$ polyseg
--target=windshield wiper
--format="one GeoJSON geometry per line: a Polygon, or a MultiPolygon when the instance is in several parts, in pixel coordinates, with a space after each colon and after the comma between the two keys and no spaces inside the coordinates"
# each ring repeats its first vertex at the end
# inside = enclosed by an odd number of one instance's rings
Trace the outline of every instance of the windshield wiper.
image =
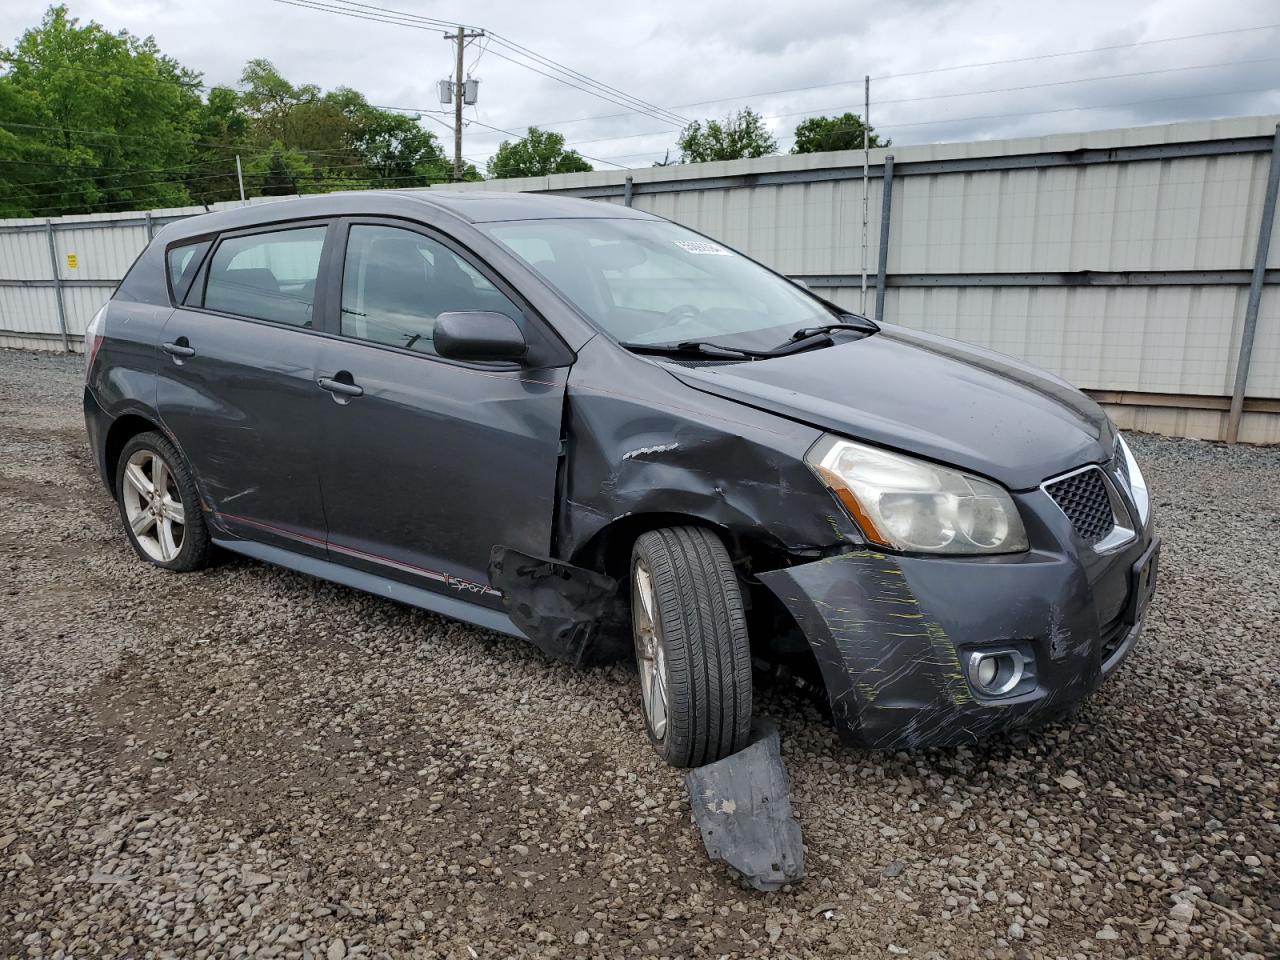
{"type": "Polygon", "coordinates": [[[662,355],[675,355],[688,354],[726,359],[755,359],[777,355],[770,351],[757,351],[744,348],[730,347],[700,340],[689,340],[673,343],[642,343],[626,342],[620,343],[623,347],[634,352],[662,355]]]}
{"type": "Polygon", "coordinates": [[[825,336],[840,330],[850,330],[865,333],[874,333],[879,331],[879,326],[869,319],[859,315],[849,314],[849,320],[817,326],[802,328],[792,334],[788,342],[796,342],[819,336],[825,336]]]}

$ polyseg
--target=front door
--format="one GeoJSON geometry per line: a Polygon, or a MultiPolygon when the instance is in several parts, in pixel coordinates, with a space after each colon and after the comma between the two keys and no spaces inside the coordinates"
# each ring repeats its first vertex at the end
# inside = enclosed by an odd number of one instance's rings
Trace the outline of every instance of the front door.
{"type": "Polygon", "coordinates": [[[345,224],[346,250],[342,266],[338,336],[324,341],[317,375],[328,383],[318,420],[322,446],[321,479],[332,560],[495,608],[500,606],[500,595],[488,585],[489,550],[497,543],[545,557],[550,549],[567,367],[534,367],[512,363],[461,363],[436,356],[431,342],[435,316],[450,311],[494,311],[508,314],[524,327],[541,322],[515,303],[515,294],[441,237],[400,226],[372,222],[345,224]]]}
{"type": "Polygon", "coordinates": [[[214,248],[184,302],[166,323],[161,336],[157,408],[194,471],[202,498],[224,528],[235,534],[317,556],[324,556],[325,525],[317,470],[316,369],[322,338],[315,329],[317,279],[328,227],[313,223],[224,236],[214,248]]]}

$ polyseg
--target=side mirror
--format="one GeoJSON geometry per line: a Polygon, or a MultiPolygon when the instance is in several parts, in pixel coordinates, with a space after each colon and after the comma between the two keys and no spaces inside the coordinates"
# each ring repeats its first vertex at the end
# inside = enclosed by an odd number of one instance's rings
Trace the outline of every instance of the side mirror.
{"type": "Polygon", "coordinates": [[[436,319],[432,335],[434,349],[439,356],[452,359],[477,361],[516,360],[526,355],[528,347],[520,327],[515,320],[504,314],[492,312],[469,311],[441,313],[436,319]]]}
{"type": "Polygon", "coordinates": [[[794,284],[806,290],[810,290],[811,289],[808,283],[800,277],[791,276],[787,278],[794,284]]]}

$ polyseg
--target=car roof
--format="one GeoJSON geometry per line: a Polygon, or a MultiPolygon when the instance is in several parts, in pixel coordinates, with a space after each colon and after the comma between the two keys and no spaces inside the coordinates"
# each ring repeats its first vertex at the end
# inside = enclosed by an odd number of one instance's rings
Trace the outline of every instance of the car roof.
{"type": "Polygon", "coordinates": [[[384,215],[417,218],[436,213],[428,219],[437,220],[439,213],[468,223],[544,219],[616,218],[621,219],[658,219],[647,213],[617,204],[554,195],[471,190],[371,191],[332,193],[266,202],[189,217],[169,226],[164,232],[167,240],[284,221],[323,217],[384,215]]]}

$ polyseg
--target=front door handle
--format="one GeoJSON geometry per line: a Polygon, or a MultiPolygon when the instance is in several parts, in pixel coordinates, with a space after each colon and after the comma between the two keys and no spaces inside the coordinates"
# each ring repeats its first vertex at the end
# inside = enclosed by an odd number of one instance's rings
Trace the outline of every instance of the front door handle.
{"type": "Polygon", "coordinates": [[[365,391],[362,387],[352,382],[328,377],[321,377],[316,381],[321,388],[337,396],[350,398],[362,396],[365,391]]]}
{"type": "Polygon", "coordinates": [[[196,350],[190,346],[187,338],[184,336],[179,338],[174,342],[167,342],[162,344],[162,349],[167,353],[176,358],[190,358],[196,356],[196,350]]]}

